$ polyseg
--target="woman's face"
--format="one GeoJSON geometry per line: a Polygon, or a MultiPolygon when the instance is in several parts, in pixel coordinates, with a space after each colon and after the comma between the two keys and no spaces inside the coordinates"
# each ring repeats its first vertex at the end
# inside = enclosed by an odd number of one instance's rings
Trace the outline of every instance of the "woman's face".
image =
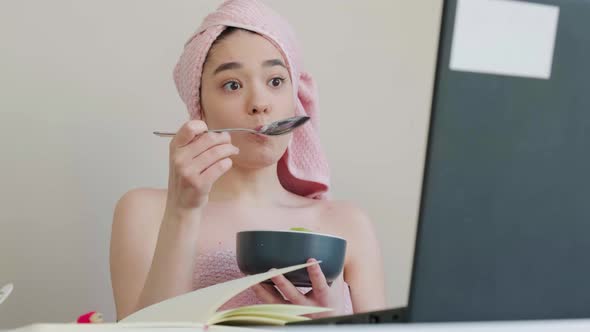
{"type": "MultiPolygon", "coordinates": [[[[271,122],[293,116],[295,112],[295,106],[291,80],[282,55],[268,40],[257,34],[237,29],[219,41],[211,48],[203,70],[201,89],[201,103],[204,119],[210,129],[240,127],[253,129],[271,122]]],[[[277,162],[285,152],[291,135],[269,137],[235,131],[232,135],[232,143],[240,149],[240,153],[233,158],[234,164],[242,167],[255,168],[267,166],[277,162]]]]}

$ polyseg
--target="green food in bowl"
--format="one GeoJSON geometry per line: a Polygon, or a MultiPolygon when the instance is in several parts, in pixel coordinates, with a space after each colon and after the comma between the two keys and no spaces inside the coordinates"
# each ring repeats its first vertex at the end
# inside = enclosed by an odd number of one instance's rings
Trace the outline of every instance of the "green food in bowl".
{"type": "Polygon", "coordinates": [[[294,228],[290,228],[290,230],[295,231],[309,232],[313,232],[312,231],[303,227],[292,227],[294,228]]]}

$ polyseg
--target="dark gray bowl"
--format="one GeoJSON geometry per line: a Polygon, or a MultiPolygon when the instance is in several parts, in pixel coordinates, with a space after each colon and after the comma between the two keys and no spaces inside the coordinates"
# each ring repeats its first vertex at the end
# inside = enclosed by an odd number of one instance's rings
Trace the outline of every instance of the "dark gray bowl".
{"type": "MultiPolygon", "coordinates": [[[[236,238],[236,248],[237,261],[239,268],[244,274],[249,275],[266,272],[272,268],[281,268],[306,263],[309,257],[321,261],[320,265],[329,285],[339,276],[343,269],[346,250],[346,239],[335,236],[317,233],[298,231],[261,231],[246,231],[238,232],[236,238]]],[[[298,287],[312,287],[306,268],[285,274],[285,277],[298,287]]]]}

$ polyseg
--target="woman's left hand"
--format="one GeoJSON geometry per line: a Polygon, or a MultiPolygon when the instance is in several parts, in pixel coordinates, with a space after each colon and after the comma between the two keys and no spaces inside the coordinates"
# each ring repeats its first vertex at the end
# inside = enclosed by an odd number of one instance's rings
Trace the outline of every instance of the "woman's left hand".
{"type": "MultiPolygon", "coordinates": [[[[303,295],[285,276],[280,275],[271,279],[280,291],[280,293],[274,286],[265,284],[259,284],[252,287],[258,298],[265,303],[278,304],[283,304],[287,303],[299,305],[326,307],[333,309],[332,311],[317,314],[307,315],[311,318],[318,318],[345,314],[344,281],[341,275],[329,286],[319,264],[315,264],[307,267],[307,269],[312,286],[312,290],[303,295]]],[[[315,259],[309,259],[308,262],[315,262],[315,259]]]]}

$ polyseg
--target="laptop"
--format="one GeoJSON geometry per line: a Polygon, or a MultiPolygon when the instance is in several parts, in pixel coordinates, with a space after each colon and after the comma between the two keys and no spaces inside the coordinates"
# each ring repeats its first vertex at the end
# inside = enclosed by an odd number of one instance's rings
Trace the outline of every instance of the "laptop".
{"type": "MultiPolygon", "coordinates": [[[[458,9],[465,15],[474,2],[495,2],[478,0],[447,0],[444,4],[427,151],[408,307],[306,321],[291,325],[316,324],[364,324],[406,322],[450,322],[590,318],[590,0],[547,0],[510,2],[546,11],[544,15],[558,15],[549,72],[512,72],[504,67],[491,74],[489,69],[450,69],[454,35],[458,9]]],[[[517,8],[512,13],[518,17],[529,15],[517,8]]],[[[464,64],[455,63],[456,68],[470,67],[464,64]]],[[[501,5],[508,1],[496,0],[501,5]]]]}

